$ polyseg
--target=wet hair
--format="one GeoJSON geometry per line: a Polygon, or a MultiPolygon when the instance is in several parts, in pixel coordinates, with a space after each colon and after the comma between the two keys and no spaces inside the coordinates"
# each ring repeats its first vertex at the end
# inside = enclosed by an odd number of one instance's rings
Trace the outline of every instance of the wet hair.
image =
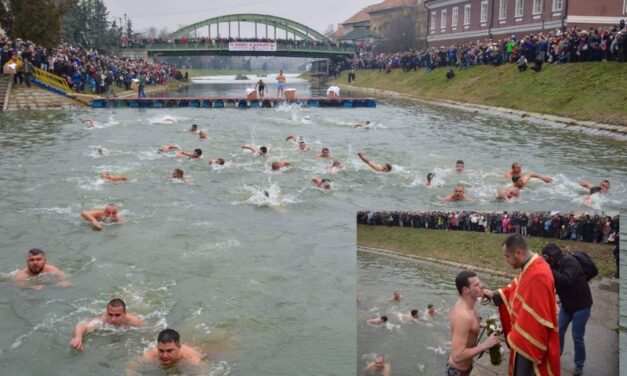
{"type": "Polygon", "coordinates": [[[263,153],[261,154],[266,154],[268,150],[267,151],[267,147],[263,146],[262,146],[258,148],[260,149],[259,150],[263,153]]]}
{"type": "Polygon", "coordinates": [[[513,170],[516,166],[516,165],[520,164],[518,162],[513,162],[515,163],[512,163],[511,167],[513,170]]]}
{"type": "Polygon", "coordinates": [[[179,176],[180,174],[180,177],[183,177],[184,173],[185,172],[181,169],[178,168],[174,170],[179,176]]]}
{"type": "Polygon", "coordinates": [[[202,154],[202,150],[199,148],[195,149],[194,148],[194,152],[195,152],[197,156],[201,156],[202,154]]]}
{"type": "Polygon", "coordinates": [[[328,147],[324,147],[323,149],[322,147],[322,152],[323,152],[327,151],[328,153],[329,149],[328,147]]]}
{"type": "Polygon", "coordinates": [[[217,164],[222,165],[224,165],[225,161],[224,159],[220,158],[217,159],[217,164]]]}
{"type": "Polygon", "coordinates": [[[278,170],[282,167],[280,163],[277,161],[273,162],[272,162],[271,166],[272,170],[278,170]]]}
{"type": "Polygon", "coordinates": [[[517,175],[513,175],[511,179],[513,183],[517,183],[521,178],[521,175],[515,174],[517,175]]]}
{"type": "Polygon", "coordinates": [[[610,184],[610,181],[606,179],[605,179],[601,182],[606,182],[604,183],[610,184]]]}
{"type": "Polygon", "coordinates": [[[116,307],[122,307],[124,312],[126,312],[126,305],[124,301],[122,299],[118,298],[113,298],[107,305],[107,306],[116,307]]]}
{"type": "Polygon", "coordinates": [[[385,166],[386,167],[388,172],[392,170],[392,166],[390,164],[386,163],[385,166]]]}
{"type": "Polygon", "coordinates": [[[464,165],[464,161],[462,160],[457,160],[456,164],[459,164],[464,165]]]}
{"type": "Polygon", "coordinates": [[[341,162],[337,160],[334,160],[332,166],[335,167],[339,167],[341,166],[341,162]]]}
{"type": "Polygon", "coordinates": [[[369,122],[371,121],[366,121],[365,123],[366,125],[371,123],[369,122]]]}
{"type": "Polygon", "coordinates": [[[469,279],[478,275],[475,272],[467,270],[464,270],[458,274],[455,280],[456,287],[458,291],[459,294],[462,295],[462,289],[465,287],[470,287],[469,279]]]}
{"type": "Polygon", "coordinates": [[[411,315],[411,316],[415,318],[418,314],[418,310],[417,309],[413,309],[413,311],[412,309],[410,313],[411,315]]]}
{"type": "Polygon", "coordinates": [[[435,176],[435,173],[428,173],[427,176],[427,180],[430,184],[432,180],[435,176]]]}
{"type": "Polygon", "coordinates": [[[161,343],[167,343],[174,342],[178,348],[179,346],[180,348],[180,336],[178,332],[172,329],[168,328],[160,332],[158,336],[157,341],[161,343]]]}
{"type": "Polygon", "coordinates": [[[527,243],[524,237],[518,234],[513,234],[508,236],[502,244],[502,246],[505,246],[507,253],[513,253],[517,249],[522,249],[526,251],[528,248],[527,243]]]}
{"type": "Polygon", "coordinates": [[[266,191],[268,190],[263,190],[263,192],[266,198],[269,198],[270,197],[268,192],[266,191]]]}
{"type": "Polygon", "coordinates": [[[33,248],[28,251],[29,254],[34,256],[39,255],[44,255],[45,257],[45,253],[42,249],[38,248],[33,248]]]}
{"type": "Polygon", "coordinates": [[[434,305],[432,304],[428,304],[427,308],[430,309],[434,308],[434,305]]]}
{"type": "Polygon", "coordinates": [[[388,317],[384,315],[385,316],[381,316],[381,319],[383,322],[387,322],[388,321],[388,317]]]}
{"type": "Polygon", "coordinates": [[[192,124],[191,128],[193,129],[197,129],[198,125],[197,127],[197,124],[192,124]]]}

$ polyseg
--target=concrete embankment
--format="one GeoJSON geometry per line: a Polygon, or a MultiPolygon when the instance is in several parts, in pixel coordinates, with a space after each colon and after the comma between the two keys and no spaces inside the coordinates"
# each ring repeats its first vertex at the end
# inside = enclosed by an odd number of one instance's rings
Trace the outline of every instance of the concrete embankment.
{"type": "Polygon", "coordinates": [[[11,89],[8,102],[7,111],[34,110],[63,109],[85,107],[84,103],[38,87],[32,84],[30,88],[23,83],[18,85],[13,85],[11,89]]]}

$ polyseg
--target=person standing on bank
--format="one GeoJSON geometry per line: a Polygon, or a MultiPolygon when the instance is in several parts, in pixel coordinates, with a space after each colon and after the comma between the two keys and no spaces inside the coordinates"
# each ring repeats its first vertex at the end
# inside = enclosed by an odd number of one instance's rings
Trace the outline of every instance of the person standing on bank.
{"type": "Polygon", "coordinates": [[[582,375],[586,356],[584,337],[586,325],[589,319],[593,302],[589,285],[585,274],[579,262],[572,256],[562,253],[561,249],[554,243],[548,243],[543,249],[542,254],[549,264],[554,278],[556,288],[561,304],[558,320],[560,343],[560,354],[563,353],[565,335],[572,320],[572,334],[574,345],[574,360],[575,366],[573,376],[582,375]]]}

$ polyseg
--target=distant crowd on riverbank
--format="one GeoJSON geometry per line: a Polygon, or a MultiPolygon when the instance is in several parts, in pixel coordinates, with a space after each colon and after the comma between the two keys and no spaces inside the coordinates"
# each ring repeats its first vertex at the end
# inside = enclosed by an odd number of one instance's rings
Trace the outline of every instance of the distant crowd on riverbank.
{"type": "Polygon", "coordinates": [[[223,38],[199,37],[195,38],[183,37],[178,38],[143,38],[132,40],[125,40],[122,45],[123,48],[143,48],[147,45],[152,44],[167,44],[190,45],[199,44],[216,46],[227,45],[231,42],[249,42],[270,43],[275,42],[279,45],[285,45],[295,47],[321,47],[319,46],[333,47],[354,48],[355,44],[342,42],[326,42],[311,40],[302,40],[274,38],[223,38]]]}
{"type": "Polygon", "coordinates": [[[165,85],[170,77],[178,79],[184,78],[182,73],[173,66],[168,64],[153,64],[141,58],[130,58],[113,55],[100,55],[98,51],[64,44],[50,50],[35,43],[18,38],[14,39],[5,37],[0,40],[1,49],[0,60],[3,67],[8,64],[15,64],[14,82],[19,85],[24,79],[24,68],[28,61],[35,67],[55,74],[63,78],[74,92],[89,92],[100,94],[112,93],[113,85],[130,91],[133,82],[142,82],[146,85],[165,85]]]}
{"type": "Polygon", "coordinates": [[[480,212],[473,211],[441,212],[437,211],[431,212],[382,212],[360,211],[357,215],[357,224],[437,229],[442,230],[469,231],[499,233],[515,233],[526,236],[550,237],[565,240],[572,240],[595,243],[617,243],[619,236],[619,215],[614,216],[582,214],[576,215],[574,213],[564,214],[557,212],[480,212]]]}
{"type": "Polygon", "coordinates": [[[374,53],[372,48],[362,46],[358,57],[346,60],[337,67],[337,71],[349,69],[377,69],[389,72],[393,69],[414,70],[423,68],[429,71],[439,67],[456,67],[462,69],[477,65],[498,65],[518,62],[523,58],[530,63],[565,63],[599,61],[614,61],[625,62],[627,58],[627,28],[623,19],[619,24],[604,28],[581,29],[574,27],[562,31],[558,30],[547,33],[530,34],[520,38],[513,36],[509,38],[496,40],[486,39],[468,43],[426,48],[422,50],[413,50],[390,53],[374,53]]]}

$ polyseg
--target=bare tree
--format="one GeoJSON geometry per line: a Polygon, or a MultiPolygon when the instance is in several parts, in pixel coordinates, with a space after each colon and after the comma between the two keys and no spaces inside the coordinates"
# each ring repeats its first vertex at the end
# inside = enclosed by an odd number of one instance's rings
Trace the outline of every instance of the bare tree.
{"type": "Polygon", "coordinates": [[[381,29],[380,32],[383,37],[383,42],[379,44],[379,50],[388,52],[405,51],[412,48],[416,48],[418,42],[417,39],[417,12],[407,11],[394,18],[393,22],[386,22],[381,29]]]}

